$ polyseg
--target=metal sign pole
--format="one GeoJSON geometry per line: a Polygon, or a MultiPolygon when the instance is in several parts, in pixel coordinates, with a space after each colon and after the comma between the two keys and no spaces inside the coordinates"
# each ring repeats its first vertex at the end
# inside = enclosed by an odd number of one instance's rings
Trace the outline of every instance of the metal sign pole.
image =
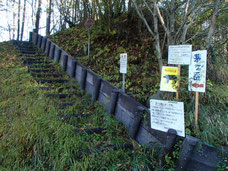
{"type": "Polygon", "coordinates": [[[94,21],[92,19],[88,19],[85,23],[85,25],[88,29],[88,64],[90,61],[90,30],[93,25],[94,25],[94,21]]]}
{"type": "Polygon", "coordinates": [[[122,87],[124,94],[125,92],[125,74],[123,72],[123,83],[122,87]]]}
{"type": "Polygon", "coordinates": [[[88,28],[88,60],[90,63],[90,28],[88,28]]]}

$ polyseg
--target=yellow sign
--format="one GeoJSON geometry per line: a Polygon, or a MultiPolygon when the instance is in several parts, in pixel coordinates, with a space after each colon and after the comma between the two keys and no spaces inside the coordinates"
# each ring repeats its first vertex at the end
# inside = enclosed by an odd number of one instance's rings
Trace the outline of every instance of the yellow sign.
{"type": "Polygon", "coordinates": [[[177,80],[176,82],[178,73],[178,67],[173,67],[163,66],[162,69],[162,73],[160,85],[160,91],[177,92],[177,80]]]}

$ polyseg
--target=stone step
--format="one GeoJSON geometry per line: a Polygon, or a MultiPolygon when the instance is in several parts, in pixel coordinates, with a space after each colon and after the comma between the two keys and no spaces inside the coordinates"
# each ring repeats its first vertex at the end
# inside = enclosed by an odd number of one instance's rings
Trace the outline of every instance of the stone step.
{"type": "Polygon", "coordinates": [[[79,158],[80,158],[85,154],[101,153],[102,152],[106,150],[117,150],[121,149],[128,150],[133,150],[133,145],[131,144],[123,143],[125,144],[115,145],[109,145],[101,147],[98,147],[92,150],[86,150],[78,151],[77,156],[79,158]]]}
{"type": "Polygon", "coordinates": [[[21,59],[24,61],[36,61],[45,60],[45,58],[39,57],[22,57],[21,59]]]}
{"type": "Polygon", "coordinates": [[[30,74],[34,77],[44,77],[42,78],[50,77],[59,78],[57,77],[62,77],[62,75],[58,74],[48,74],[36,73],[32,73],[30,74]]]}
{"type": "Polygon", "coordinates": [[[30,68],[49,68],[53,67],[53,65],[49,65],[47,64],[45,65],[26,65],[30,68]]]}
{"type": "Polygon", "coordinates": [[[61,103],[57,105],[59,106],[58,107],[61,109],[65,109],[66,107],[73,106],[75,104],[73,103],[61,103]]]}
{"type": "Polygon", "coordinates": [[[61,114],[63,115],[58,115],[58,117],[65,121],[66,120],[68,120],[72,118],[79,118],[90,117],[94,115],[95,114],[61,114]]]}
{"type": "Polygon", "coordinates": [[[101,128],[93,128],[91,129],[75,129],[74,132],[82,134],[86,134],[84,133],[89,134],[96,134],[94,133],[98,134],[102,133],[107,129],[101,128]]]}
{"type": "Polygon", "coordinates": [[[47,61],[42,60],[44,61],[40,60],[32,60],[34,61],[28,60],[24,60],[24,64],[27,66],[31,65],[32,64],[42,64],[40,65],[44,64],[46,65],[49,64],[51,63],[47,61]]]}
{"type": "Polygon", "coordinates": [[[63,98],[72,97],[76,95],[77,94],[56,94],[52,93],[54,94],[50,93],[46,93],[45,95],[48,97],[53,98],[63,98]]]}
{"type": "Polygon", "coordinates": [[[65,89],[69,90],[70,89],[75,89],[75,87],[71,86],[73,87],[40,87],[41,90],[54,90],[63,91],[65,89]]]}
{"type": "Polygon", "coordinates": [[[25,56],[30,57],[39,57],[43,55],[40,54],[19,54],[19,56],[24,56],[27,57],[25,56]]]}
{"type": "Polygon", "coordinates": [[[21,51],[19,52],[23,55],[27,54],[31,55],[32,53],[32,55],[37,53],[34,51],[21,51]]]}
{"type": "Polygon", "coordinates": [[[34,49],[29,50],[24,48],[22,49],[23,48],[18,48],[18,51],[22,53],[31,53],[29,54],[34,53],[36,53],[38,51],[34,49]]]}
{"type": "Polygon", "coordinates": [[[44,83],[65,83],[68,81],[64,79],[35,79],[35,81],[36,81],[43,84],[44,83]]]}
{"type": "Polygon", "coordinates": [[[24,49],[20,49],[18,50],[22,53],[33,53],[31,54],[38,52],[36,50],[32,50],[24,49]]]}
{"type": "Polygon", "coordinates": [[[45,73],[49,73],[56,72],[56,70],[54,69],[30,69],[29,67],[28,71],[31,72],[41,73],[41,72],[45,73]]]}

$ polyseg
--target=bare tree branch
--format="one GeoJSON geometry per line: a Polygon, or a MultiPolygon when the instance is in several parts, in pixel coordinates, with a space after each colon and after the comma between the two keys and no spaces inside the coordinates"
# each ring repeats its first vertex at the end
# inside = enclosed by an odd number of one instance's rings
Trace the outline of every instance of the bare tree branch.
{"type": "Polygon", "coordinates": [[[148,30],[151,34],[154,38],[155,36],[155,35],[151,28],[150,27],[142,12],[141,9],[140,9],[135,1],[136,0],[132,0],[135,6],[137,12],[140,18],[142,19],[146,26],[148,30]]]}
{"type": "Polygon", "coordinates": [[[167,36],[168,35],[170,34],[170,30],[168,30],[168,29],[165,25],[164,19],[161,14],[160,10],[157,5],[157,2],[154,2],[154,4],[158,14],[158,16],[163,27],[166,32],[167,36]]]}

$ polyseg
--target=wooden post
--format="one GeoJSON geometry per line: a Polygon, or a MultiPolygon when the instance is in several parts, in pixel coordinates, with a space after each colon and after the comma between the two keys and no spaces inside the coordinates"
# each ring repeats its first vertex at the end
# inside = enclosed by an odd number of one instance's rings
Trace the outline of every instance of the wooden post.
{"type": "Polygon", "coordinates": [[[194,95],[196,95],[195,100],[195,125],[198,126],[198,119],[199,105],[199,92],[195,92],[197,93],[194,95]]]}
{"type": "MultiPolygon", "coordinates": [[[[177,73],[178,77],[180,77],[181,69],[181,65],[178,65],[178,75],[177,73]]],[[[177,89],[176,96],[177,101],[180,97],[180,93],[177,89]]],[[[180,81],[178,81],[177,86],[178,89],[180,86],[180,81]]]]}

